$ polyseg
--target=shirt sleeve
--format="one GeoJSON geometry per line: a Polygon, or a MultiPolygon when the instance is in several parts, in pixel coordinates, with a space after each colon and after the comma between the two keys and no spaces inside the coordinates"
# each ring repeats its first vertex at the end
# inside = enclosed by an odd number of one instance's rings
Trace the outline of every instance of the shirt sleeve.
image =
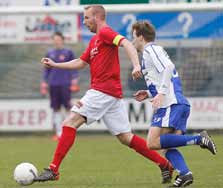
{"type": "Polygon", "coordinates": [[[120,45],[120,43],[124,38],[123,36],[114,31],[109,27],[105,27],[101,29],[99,35],[100,39],[104,41],[106,44],[118,46],[120,45]]]}
{"type": "Polygon", "coordinates": [[[80,59],[89,64],[90,64],[90,42],[89,45],[86,49],[82,54],[80,57],[80,59]]]}
{"type": "Polygon", "coordinates": [[[165,51],[164,51],[162,47],[154,45],[152,45],[148,46],[145,50],[145,51],[150,57],[152,61],[152,62],[156,68],[159,73],[163,72],[165,68],[171,64],[172,64],[172,63],[169,58],[169,57],[165,51]]]}

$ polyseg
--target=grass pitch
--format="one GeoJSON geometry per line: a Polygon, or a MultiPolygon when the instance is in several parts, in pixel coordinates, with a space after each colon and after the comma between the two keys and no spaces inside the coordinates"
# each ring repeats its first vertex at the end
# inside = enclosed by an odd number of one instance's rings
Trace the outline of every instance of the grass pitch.
{"type": "MultiPolygon", "coordinates": [[[[130,149],[120,144],[115,137],[108,135],[95,135],[78,134],[75,144],[63,162],[60,171],[60,181],[40,183],[35,183],[25,188],[161,188],[168,187],[161,184],[160,172],[156,165],[140,156],[130,149]]],[[[44,136],[28,136],[24,137],[4,137],[0,138],[0,188],[21,188],[13,179],[13,170],[18,163],[25,162],[32,162],[41,172],[44,167],[47,167],[52,158],[56,143],[50,140],[50,137],[44,136]]],[[[194,183],[189,187],[198,188],[218,188],[223,187],[223,152],[222,147],[223,139],[223,135],[211,135],[216,143],[218,151],[217,155],[213,156],[209,151],[200,149],[198,146],[189,146],[180,149],[184,155],[187,162],[194,176],[194,183]]],[[[141,136],[146,137],[142,133],[141,136]]]]}

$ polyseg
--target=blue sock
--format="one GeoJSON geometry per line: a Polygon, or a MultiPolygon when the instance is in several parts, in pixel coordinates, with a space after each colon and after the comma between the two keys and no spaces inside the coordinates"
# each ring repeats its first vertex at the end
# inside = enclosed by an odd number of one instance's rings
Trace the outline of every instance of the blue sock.
{"type": "Polygon", "coordinates": [[[193,145],[198,144],[200,143],[201,137],[200,135],[194,135],[196,136],[190,135],[185,135],[169,134],[164,134],[160,136],[160,144],[162,149],[172,148],[177,147],[189,145],[193,145]]]}
{"type": "Polygon", "coordinates": [[[188,173],[189,172],[191,171],[188,168],[182,155],[178,150],[174,149],[169,149],[166,153],[165,155],[168,160],[169,160],[172,165],[174,169],[178,171],[180,175],[184,175],[188,173]]]}

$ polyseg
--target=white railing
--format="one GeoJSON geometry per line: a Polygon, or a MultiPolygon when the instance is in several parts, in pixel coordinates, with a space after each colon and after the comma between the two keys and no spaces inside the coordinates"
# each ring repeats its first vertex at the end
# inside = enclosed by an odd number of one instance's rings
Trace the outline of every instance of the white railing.
{"type": "MultiPolygon", "coordinates": [[[[200,11],[221,10],[223,10],[223,3],[181,3],[177,4],[175,3],[171,3],[169,4],[134,4],[128,5],[124,4],[114,5],[104,5],[105,9],[106,8],[107,12],[118,12],[122,13],[129,12],[157,12],[178,11],[195,11],[193,10],[200,11]]],[[[47,7],[31,7],[27,6],[11,7],[0,7],[0,14],[21,14],[52,13],[62,14],[67,13],[79,13],[83,12],[85,6],[79,5],[73,7],[69,6],[47,7]]]]}

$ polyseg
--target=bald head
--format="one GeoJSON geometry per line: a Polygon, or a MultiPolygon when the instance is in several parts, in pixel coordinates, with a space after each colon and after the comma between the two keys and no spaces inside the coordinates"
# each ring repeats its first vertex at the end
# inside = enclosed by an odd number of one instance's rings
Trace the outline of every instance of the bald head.
{"type": "Polygon", "coordinates": [[[84,8],[85,10],[92,9],[92,11],[93,15],[98,17],[99,19],[104,20],[105,20],[106,16],[106,13],[104,7],[101,5],[90,5],[88,6],[87,6],[84,8]]]}

